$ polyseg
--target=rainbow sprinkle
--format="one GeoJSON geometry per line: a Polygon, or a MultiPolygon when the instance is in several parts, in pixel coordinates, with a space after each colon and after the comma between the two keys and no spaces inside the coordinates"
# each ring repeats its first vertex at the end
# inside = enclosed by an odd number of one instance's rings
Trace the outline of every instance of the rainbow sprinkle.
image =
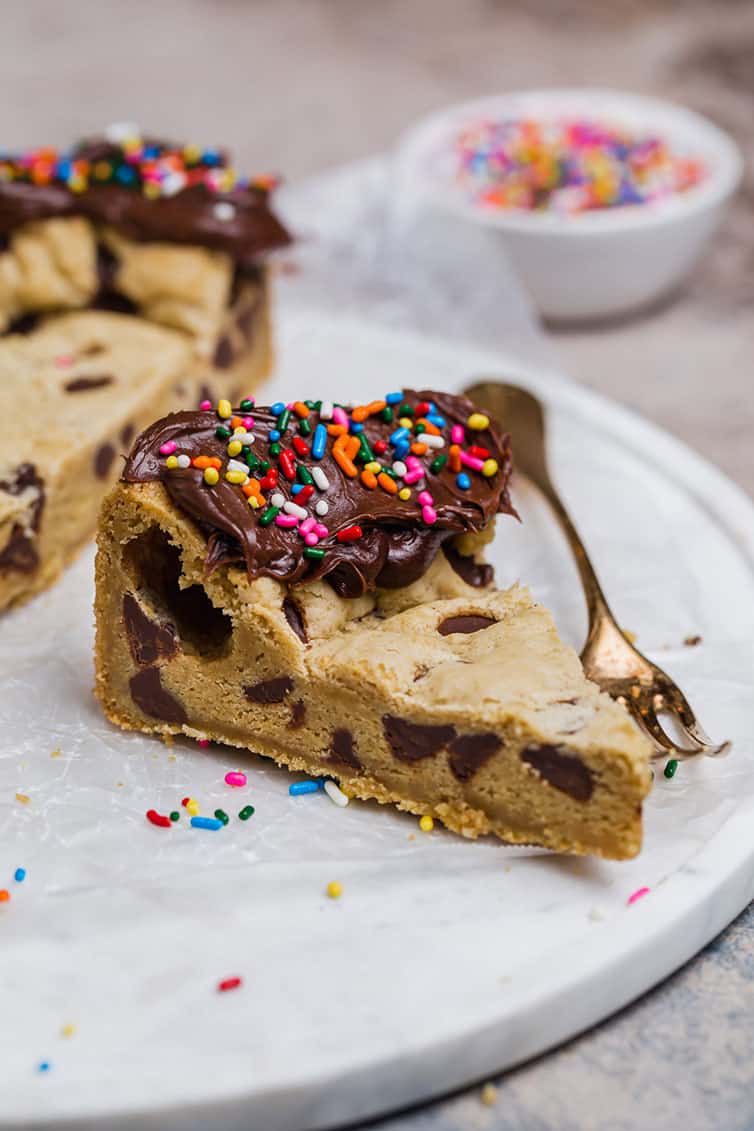
{"type": "Polygon", "coordinates": [[[540,121],[529,119],[497,120],[483,120],[465,127],[455,140],[456,174],[458,184],[474,202],[492,210],[523,210],[573,214],[619,206],[647,204],[686,191],[699,183],[706,173],[702,161],[673,154],[667,142],[657,136],[636,134],[616,124],[587,120],[540,121]]]}

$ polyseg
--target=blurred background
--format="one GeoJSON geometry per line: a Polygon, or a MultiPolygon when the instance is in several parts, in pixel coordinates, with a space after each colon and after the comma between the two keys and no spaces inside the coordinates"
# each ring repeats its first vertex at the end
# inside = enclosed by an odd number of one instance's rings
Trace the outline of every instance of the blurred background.
{"type": "Polygon", "coordinates": [[[561,365],[573,376],[635,406],[712,458],[750,491],[754,491],[754,446],[749,443],[754,417],[750,372],[754,361],[754,189],[752,171],[754,148],[754,6],[745,0],[710,3],[661,0],[531,0],[521,7],[498,0],[175,0],[115,2],[103,0],[30,0],[4,7],[0,47],[0,142],[9,147],[68,142],[111,121],[134,120],[146,129],[180,139],[231,146],[241,171],[279,170],[290,181],[388,149],[412,120],[449,102],[504,90],[554,84],[601,84],[664,96],[698,109],[735,135],[748,160],[744,183],[724,227],[682,294],[642,317],[575,329],[550,328],[561,365]]]}

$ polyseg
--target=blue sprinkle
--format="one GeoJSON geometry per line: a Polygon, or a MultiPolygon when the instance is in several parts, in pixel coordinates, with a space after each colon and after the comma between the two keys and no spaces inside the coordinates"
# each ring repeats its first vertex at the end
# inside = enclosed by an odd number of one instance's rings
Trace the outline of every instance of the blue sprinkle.
{"type": "Polygon", "coordinates": [[[216,831],[223,827],[223,823],[218,819],[199,816],[192,816],[190,822],[191,827],[216,831]]]}
{"type": "Polygon", "coordinates": [[[456,476],[456,483],[459,488],[463,490],[470,490],[471,482],[469,477],[466,473],[462,472],[456,476]]]}
{"type": "Polygon", "coordinates": [[[283,402],[276,402],[270,406],[270,411],[273,416],[279,416],[284,410],[286,406],[283,402]]]}
{"type": "Polygon", "coordinates": [[[71,160],[63,159],[57,162],[55,168],[56,176],[62,180],[67,181],[70,177],[72,170],[71,160]]]}
{"type": "Polygon", "coordinates": [[[145,146],[143,150],[143,158],[148,159],[153,159],[159,157],[160,153],[159,148],[155,146],[145,146]]]}
{"type": "Polygon", "coordinates": [[[444,428],[446,424],[445,418],[434,412],[426,413],[425,419],[439,428],[444,428]]]}
{"type": "Polygon", "coordinates": [[[304,485],[299,483],[294,483],[291,488],[292,494],[295,496],[302,490],[304,485]]]}
{"type": "Polygon", "coordinates": [[[410,444],[408,440],[402,440],[394,446],[394,460],[403,460],[410,450],[410,444]]]}
{"type": "Polygon", "coordinates": [[[296,796],[317,792],[323,788],[323,782],[320,778],[319,780],[305,780],[300,782],[294,783],[289,786],[289,795],[296,796]]]}
{"type": "Polygon", "coordinates": [[[389,438],[390,445],[395,445],[403,441],[408,440],[409,437],[409,433],[408,429],[404,427],[400,427],[393,432],[389,438]]]}
{"type": "Polygon", "coordinates": [[[130,184],[134,182],[136,178],[136,172],[130,167],[122,164],[116,171],[115,176],[118,181],[123,184],[130,184]]]}
{"type": "Polygon", "coordinates": [[[349,425],[349,429],[352,434],[361,434],[364,430],[364,424],[356,422],[350,421],[349,425]]]}
{"type": "Polygon", "coordinates": [[[221,159],[221,154],[217,151],[212,149],[208,149],[203,151],[201,158],[202,163],[209,166],[215,166],[219,164],[221,159]]]}
{"type": "Polygon", "coordinates": [[[399,391],[386,394],[384,398],[388,405],[392,405],[397,404],[401,402],[403,398],[403,393],[399,391]]]}
{"type": "Polygon", "coordinates": [[[325,425],[319,423],[315,429],[311,449],[311,454],[314,459],[320,460],[325,453],[327,442],[327,431],[325,425]]]}
{"type": "Polygon", "coordinates": [[[51,1064],[47,1061],[41,1061],[37,1067],[37,1071],[41,1073],[47,1073],[51,1068],[51,1064]]]}
{"type": "Polygon", "coordinates": [[[281,436],[280,430],[273,429],[269,432],[268,437],[270,442],[276,442],[280,440],[281,436]]]}
{"type": "Polygon", "coordinates": [[[25,868],[20,867],[15,870],[14,877],[15,881],[19,883],[24,881],[27,873],[25,868]]]}

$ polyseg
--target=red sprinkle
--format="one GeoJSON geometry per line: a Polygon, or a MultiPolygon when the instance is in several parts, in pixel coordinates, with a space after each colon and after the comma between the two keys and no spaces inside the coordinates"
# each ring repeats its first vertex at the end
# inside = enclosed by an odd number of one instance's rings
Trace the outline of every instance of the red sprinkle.
{"type": "Polygon", "coordinates": [[[161,815],[155,809],[149,809],[146,814],[147,819],[154,825],[160,827],[167,828],[171,828],[171,822],[168,816],[161,815]]]}
{"type": "Polygon", "coordinates": [[[186,807],[190,799],[188,796],[182,799],[181,803],[183,807],[186,807]]]}
{"type": "Polygon", "coordinates": [[[387,451],[388,445],[386,441],[382,440],[377,440],[372,445],[374,452],[381,455],[387,451]]]}
{"type": "Polygon", "coordinates": [[[294,500],[297,504],[302,505],[306,503],[311,498],[314,493],[314,487],[307,484],[294,496],[294,500]]]}
{"type": "Polygon", "coordinates": [[[242,984],[242,978],[236,976],[224,979],[219,982],[217,988],[219,992],[227,992],[239,988],[242,984]]]}
{"type": "Polygon", "coordinates": [[[430,404],[427,402],[421,401],[423,402],[418,402],[415,408],[415,420],[426,415],[426,414],[430,412],[430,404]]]}
{"type": "Polygon", "coordinates": [[[357,525],[353,525],[343,529],[337,533],[336,538],[338,542],[348,542],[358,540],[364,535],[361,527],[357,525]]]}
{"type": "Polygon", "coordinates": [[[309,447],[303,439],[303,438],[297,435],[292,438],[292,445],[298,455],[302,457],[308,456],[310,453],[309,447]]]}
{"type": "Polygon", "coordinates": [[[279,463],[280,467],[287,479],[291,481],[295,479],[296,471],[295,460],[292,451],[285,449],[279,453],[279,463]]]}
{"type": "Polygon", "coordinates": [[[487,448],[477,445],[472,445],[467,449],[469,454],[476,458],[483,459],[487,459],[490,454],[487,448]]]}

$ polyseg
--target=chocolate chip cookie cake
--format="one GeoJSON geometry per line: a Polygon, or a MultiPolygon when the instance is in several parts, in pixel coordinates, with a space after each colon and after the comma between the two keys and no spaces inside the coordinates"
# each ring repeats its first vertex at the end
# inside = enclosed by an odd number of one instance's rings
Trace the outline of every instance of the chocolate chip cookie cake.
{"type": "Polygon", "coordinates": [[[649,788],[649,745],[622,707],[585,679],[576,654],[559,640],[551,616],[523,587],[497,591],[485,553],[497,517],[515,514],[509,498],[510,444],[486,414],[461,397],[402,389],[355,408],[311,399],[258,407],[249,399],[166,416],[140,435],[101,514],[96,572],[96,688],[108,718],[122,727],[165,735],[179,733],[248,748],[295,770],[336,779],[349,794],[432,816],[465,837],[493,833],[509,842],[621,859],[635,855],[641,844],[642,801],[649,788]]]}
{"type": "Polygon", "coordinates": [[[270,208],[271,179],[246,180],[237,176],[224,153],[145,139],[134,126],[119,126],[66,152],[43,148],[13,157],[0,152],[0,358],[3,447],[0,457],[0,610],[50,584],[62,566],[92,533],[98,503],[123,466],[115,457],[127,451],[133,434],[172,405],[190,406],[253,388],[271,369],[268,252],[289,242],[289,236],[270,208]],[[44,424],[41,430],[18,427],[27,404],[44,424]]]}

